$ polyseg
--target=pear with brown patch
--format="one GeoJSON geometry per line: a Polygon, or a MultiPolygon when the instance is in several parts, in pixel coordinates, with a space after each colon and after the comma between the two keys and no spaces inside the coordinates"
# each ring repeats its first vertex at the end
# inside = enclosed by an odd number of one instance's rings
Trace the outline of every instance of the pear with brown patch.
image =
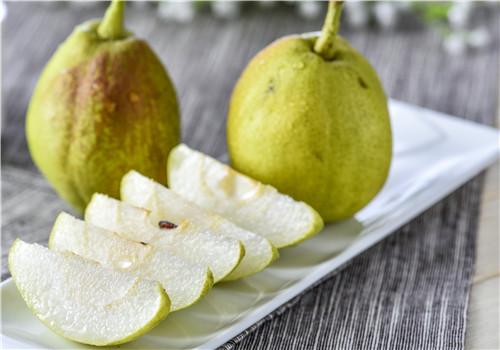
{"type": "Polygon", "coordinates": [[[61,197],[81,213],[94,192],[102,192],[115,197],[119,196],[120,178],[130,170],[134,169],[162,183],[166,181],[164,168],[170,149],[179,143],[180,133],[179,108],[174,88],[164,66],[146,42],[137,38],[125,30],[123,25],[124,3],[120,1],[113,1],[102,20],[89,21],[78,26],[58,49],[45,68],[38,82],[29,106],[26,125],[28,145],[34,161],[61,197]]]}

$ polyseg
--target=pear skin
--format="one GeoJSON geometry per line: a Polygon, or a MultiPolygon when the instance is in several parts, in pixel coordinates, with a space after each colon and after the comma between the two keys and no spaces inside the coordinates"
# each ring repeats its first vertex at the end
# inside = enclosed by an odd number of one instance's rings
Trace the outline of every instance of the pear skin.
{"type": "Polygon", "coordinates": [[[255,56],[244,70],[233,91],[228,112],[227,137],[230,156],[233,167],[244,174],[275,187],[280,191],[309,204],[328,222],[350,217],[370,202],[382,187],[388,175],[392,154],[392,136],[386,95],[376,73],[367,60],[344,39],[336,34],[339,20],[341,3],[331,2],[321,37],[295,35],[282,38],[271,44],[255,56]]]}

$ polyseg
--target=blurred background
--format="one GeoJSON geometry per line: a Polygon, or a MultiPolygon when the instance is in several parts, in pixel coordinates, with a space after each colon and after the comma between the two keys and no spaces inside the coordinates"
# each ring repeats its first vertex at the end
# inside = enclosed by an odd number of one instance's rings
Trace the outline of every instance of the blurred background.
{"type": "MultiPolygon", "coordinates": [[[[451,114],[467,117],[486,124],[493,123],[498,97],[498,60],[500,28],[500,7],[498,2],[346,2],[341,34],[348,38],[356,48],[365,54],[378,71],[389,96],[451,114]]],[[[283,35],[320,30],[326,7],[326,2],[304,1],[264,1],[242,2],[218,1],[164,1],[160,2],[129,2],[126,17],[128,29],[148,41],[168,68],[181,101],[184,142],[217,157],[225,152],[225,120],[229,96],[238,76],[249,60],[266,45],[283,35]]],[[[27,105],[39,74],[57,47],[70,33],[76,25],[86,20],[102,16],[107,3],[90,1],[76,2],[2,2],[3,32],[2,55],[3,87],[2,92],[2,163],[34,170],[24,139],[24,119],[27,105]]]]}

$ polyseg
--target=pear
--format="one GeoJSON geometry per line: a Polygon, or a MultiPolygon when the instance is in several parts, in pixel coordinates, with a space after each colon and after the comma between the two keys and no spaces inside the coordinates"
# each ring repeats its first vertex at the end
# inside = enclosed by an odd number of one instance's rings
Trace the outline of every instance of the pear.
{"type": "Polygon", "coordinates": [[[342,6],[341,2],[331,1],[321,35],[293,35],[282,38],[273,43],[256,55],[244,70],[233,91],[228,112],[227,136],[230,158],[235,169],[313,206],[327,222],[350,217],[366,205],[381,189],[388,175],[392,154],[392,137],[386,96],[376,73],[367,60],[344,39],[337,34],[342,6]]]}
{"type": "Polygon", "coordinates": [[[184,220],[188,220],[201,227],[205,227],[216,233],[239,240],[244,246],[245,254],[239,265],[231,274],[224,278],[225,281],[239,279],[260,272],[278,258],[279,254],[277,250],[266,238],[242,228],[228,220],[183,198],[173,191],[135,171],[131,171],[123,177],[121,185],[121,196],[122,200],[134,206],[144,208],[151,211],[151,215],[155,216],[159,219],[167,217],[174,221],[180,222],[184,220]]]}
{"type": "Polygon", "coordinates": [[[170,311],[177,311],[193,304],[206,294],[210,289],[213,283],[212,274],[206,265],[193,264],[177,256],[167,249],[157,249],[146,243],[136,242],[123,238],[113,232],[89,224],[63,212],[58,215],[51,232],[49,240],[49,248],[58,251],[68,251],[99,263],[110,268],[132,273],[142,278],[159,281],[169,296],[171,303],[170,311]]]}
{"type": "Polygon", "coordinates": [[[170,217],[159,218],[148,210],[130,205],[124,202],[96,193],[85,210],[85,221],[105,229],[115,232],[122,237],[133,241],[146,243],[157,249],[166,248],[183,258],[193,263],[208,266],[212,272],[214,282],[219,282],[231,274],[237,267],[245,255],[244,247],[240,241],[233,238],[217,234],[210,230],[199,226],[188,220],[176,221],[170,217]]]}
{"type": "Polygon", "coordinates": [[[180,144],[171,151],[167,165],[168,181],[170,188],[188,200],[206,209],[214,212],[228,219],[241,227],[265,237],[277,248],[282,248],[294,245],[307,239],[320,232],[323,227],[323,221],[318,213],[304,202],[298,202],[286,195],[279,193],[273,186],[265,185],[238,172],[226,165],[202,153],[189,148],[185,144],[180,144]]]}
{"type": "Polygon", "coordinates": [[[149,331],[168,315],[171,302],[164,290],[158,282],[139,278],[129,273],[112,270],[73,254],[53,251],[36,244],[29,244],[17,239],[13,244],[9,252],[8,263],[14,281],[22,297],[30,309],[45,325],[56,333],[68,339],[82,343],[101,346],[121,344],[132,340],[149,331]]]}
{"type": "Polygon", "coordinates": [[[123,28],[124,2],[113,0],[103,20],[90,21],[78,26],[57,50],[41,74],[28,108],[26,126],[27,140],[33,160],[61,197],[72,205],[77,211],[82,212],[94,192],[100,192],[118,197],[121,177],[131,169],[136,169],[150,177],[162,182],[166,180],[164,166],[170,149],[178,143],[180,138],[179,110],[176,95],[170,79],[161,62],[146,42],[135,37],[123,28]]]}

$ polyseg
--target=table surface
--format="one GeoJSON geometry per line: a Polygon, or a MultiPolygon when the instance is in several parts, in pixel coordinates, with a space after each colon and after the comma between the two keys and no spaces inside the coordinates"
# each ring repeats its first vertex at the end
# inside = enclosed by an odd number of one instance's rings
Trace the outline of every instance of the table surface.
{"type": "MultiPolygon", "coordinates": [[[[224,21],[205,16],[197,17],[195,22],[188,24],[164,23],[156,17],[150,8],[129,8],[127,14],[127,25],[139,36],[147,39],[166,65],[176,86],[182,109],[183,141],[216,157],[226,151],[224,134],[227,102],[236,79],[250,58],[271,41],[283,35],[318,30],[323,19],[305,20],[297,16],[291,7],[282,6],[271,11],[248,8],[244,16],[237,21],[224,21]]],[[[70,32],[76,23],[102,15],[103,4],[75,7],[37,3],[12,3],[8,4],[8,14],[3,27],[2,63],[3,81],[2,148],[2,278],[8,276],[5,261],[7,250],[14,238],[19,236],[33,242],[45,242],[56,213],[68,208],[37,173],[28,153],[24,136],[24,117],[27,104],[39,73],[58,45],[70,32]]],[[[439,36],[435,31],[423,28],[413,21],[406,22],[404,30],[386,31],[378,29],[342,32],[356,48],[365,54],[378,71],[389,96],[398,99],[454,115],[465,116],[486,124],[493,124],[498,114],[498,95],[500,20],[500,5],[495,10],[483,11],[474,21],[483,23],[495,36],[492,45],[487,49],[462,56],[449,56],[442,50],[439,36]]],[[[471,296],[467,337],[467,349],[498,348],[498,300],[499,284],[498,167],[490,171],[485,185],[479,234],[476,274],[471,296]]]]}
{"type": "Polygon", "coordinates": [[[500,332],[499,317],[500,303],[499,299],[500,293],[500,233],[499,212],[500,206],[499,193],[500,168],[498,163],[487,172],[481,207],[481,212],[477,242],[476,267],[469,303],[468,318],[466,336],[466,349],[500,349],[500,332]]]}

